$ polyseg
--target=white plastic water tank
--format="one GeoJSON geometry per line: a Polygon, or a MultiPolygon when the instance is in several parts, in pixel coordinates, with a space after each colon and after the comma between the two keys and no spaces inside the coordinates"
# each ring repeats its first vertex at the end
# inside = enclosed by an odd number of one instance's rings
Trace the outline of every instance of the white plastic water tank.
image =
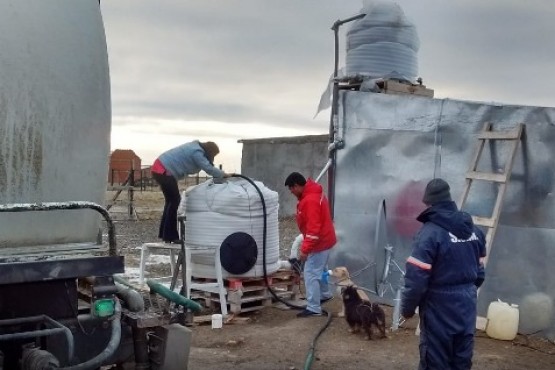
{"type": "MultiPolygon", "coordinates": [[[[261,200],[257,191],[247,180],[240,178],[229,178],[224,183],[218,184],[210,180],[186,191],[185,208],[186,221],[185,234],[185,244],[190,248],[207,248],[206,254],[201,252],[193,254],[190,268],[194,277],[215,278],[213,249],[219,248],[224,240],[233,233],[242,232],[246,233],[253,237],[257,245],[258,253],[256,262],[251,270],[239,276],[246,277],[263,277],[263,236],[264,214],[261,200]]],[[[278,193],[267,188],[262,182],[254,181],[262,193],[265,201],[267,226],[266,249],[266,267],[268,275],[279,269],[278,193]]],[[[232,275],[223,269],[223,277],[232,275]]]]}
{"type": "Polygon", "coordinates": [[[361,11],[366,16],[361,19],[355,21],[347,33],[346,60],[346,76],[362,75],[374,78],[380,78],[389,76],[414,81],[418,74],[418,68],[417,53],[419,49],[419,39],[415,27],[406,17],[399,5],[393,2],[374,1],[366,3],[361,11]]]}

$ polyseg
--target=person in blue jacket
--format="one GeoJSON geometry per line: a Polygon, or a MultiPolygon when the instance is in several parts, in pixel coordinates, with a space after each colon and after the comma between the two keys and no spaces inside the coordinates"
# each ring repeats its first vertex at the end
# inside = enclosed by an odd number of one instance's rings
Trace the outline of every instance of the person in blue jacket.
{"type": "Polygon", "coordinates": [[[178,186],[178,181],[188,175],[195,174],[203,170],[208,174],[216,178],[228,177],[229,175],[224,172],[213,165],[214,158],[219,152],[218,146],[213,142],[200,142],[196,140],[171,149],[161,154],[155,161],[151,168],[151,172],[154,179],[160,186],[165,199],[165,203],[162,217],[159,229],[159,238],[168,243],[179,243],[179,236],[177,224],[177,211],[181,198],[178,186]]]}
{"type": "Polygon", "coordinates": [[[428,183],[425,190],[423,201],[428,207],[416,219],[424,224],[415,237],[411,254],[406,263],[405,288],[402,295],[401,312],[402,316],[407,319],[413,317],[418,306],[420,321],[420,357],[419,370],[431,369],[452,370],[471,369],[477,311],[477,290],[484,281],[485,273],[483,262],[486,255],[485,237],[482,231],[474,225],[471,216],[467,213],[460,211],[452,200],[448,183],[442,179],[437,178],[428,183]]]}

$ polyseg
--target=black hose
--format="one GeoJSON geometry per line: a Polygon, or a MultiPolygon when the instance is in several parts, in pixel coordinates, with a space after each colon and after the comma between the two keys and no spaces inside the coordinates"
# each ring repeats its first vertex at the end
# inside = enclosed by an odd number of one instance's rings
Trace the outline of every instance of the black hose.
{"type": "Polygon", "coordinates": [[[319,338],[323,333],[329,326],[330,325],[332,320],[332,316],[331,312],[330,312],[323,310],[321,310],[327,314],[327,318],[326,322],[320,329],[313,339],[310,346],[307,357],[305,361],[305,364],[303,369],[308,370],[311,366],[314,358],[314,354],[316,349],[316,343],[319,338]]]}
{"type": "Polygon", "coordinates": [[[76,365],[60,368],[60,370],[91,370],[96,369],[103,365],[105,361],[113,355],[119,346],[121,337],[121,306],[117,298],[115,302],[115,314],[111,321],[111,336],[110,340],[107,345],[103,351],[93,358],[85,362],[76,365]]]}
{"type": "Polygon", "coordinates": [[[231,177],[237,177],[242,178],[249,182],[253,186],[257,192],[260,198],[262,204],[263,216],[263,257],[263,271],[264,281],[266,286],[273,297],[277,300],[283,303],[287,306],[291,308],[298,309],[302,310],[305,307],[292,304],[286,301],[279,297],[268,283],[268,278],[266,262],[266,250],[267,228],[267,213],[265,201],[264,197],[258,186],[249,178],[243,175],[239,174],[231,174],[231,177]]]}
{"type": "MultiPolygon", "coordinates": [[[[280,302],[291,308],[301,310],[306,308],[303,306],[295,305],[279,297],[268,283],[268,279],[266,261],[266,250],[267,228],[267,214],[265,200],[263,194],[253,180],[241,174],[232,174],[231,177],[237,177],[242,178],[249,182],[256,190],[261,200],[263,212],[263,271],[264,281],[266,286],[273,297],[280,302]]],[[[322,310],[327,316],[326,322],[313,339],[305,363],[304,369],[310,369],[313,360],[316,347],[316,343],[320,336],[325,331],[332,321],[332,317],[331,313],[324,310],[322,310]]]]}

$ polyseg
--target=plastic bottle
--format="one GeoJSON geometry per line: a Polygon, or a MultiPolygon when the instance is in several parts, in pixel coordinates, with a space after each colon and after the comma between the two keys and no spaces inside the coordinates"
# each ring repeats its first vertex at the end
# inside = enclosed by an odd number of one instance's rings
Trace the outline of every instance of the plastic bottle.
{"type": "Polygon", "coordinates": [[[212,329],[218,329],[222,328],[223,324],[223,315],[221,314],[213,314],[211,318],[212,320],[212,329]]]}
{"type": "Polygon", "coordinates": [[[322,282],[327,284],[329,279],[330,271],[331,270],[324,270],[322,273],[322,274],[321,278],[322,282]]]}
{"type": "Polygon", "coordinates": [[[518,305],[510,305],[500,300],[491,302],[488,308],[487,315],[488,322],[487,324],[486,331],[487,335],[495,339],[504,340],[512,340],[517,336],[519,321],[519,314],[518,305]]]}

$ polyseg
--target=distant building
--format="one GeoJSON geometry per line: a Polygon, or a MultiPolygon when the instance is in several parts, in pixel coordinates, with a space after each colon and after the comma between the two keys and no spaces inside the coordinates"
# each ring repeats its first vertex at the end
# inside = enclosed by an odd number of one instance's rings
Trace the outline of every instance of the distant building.
{"type": "Polygon", "coordinates": [[[117,149],[111,152],[108,179],[109,183],[114,184],[121,184],[125,182],[129,175],[130,171],[133,171],[134,175],[134,180],[136,181],[141,178],[141,159],[133,150],[127,149],[117,149]]]}

